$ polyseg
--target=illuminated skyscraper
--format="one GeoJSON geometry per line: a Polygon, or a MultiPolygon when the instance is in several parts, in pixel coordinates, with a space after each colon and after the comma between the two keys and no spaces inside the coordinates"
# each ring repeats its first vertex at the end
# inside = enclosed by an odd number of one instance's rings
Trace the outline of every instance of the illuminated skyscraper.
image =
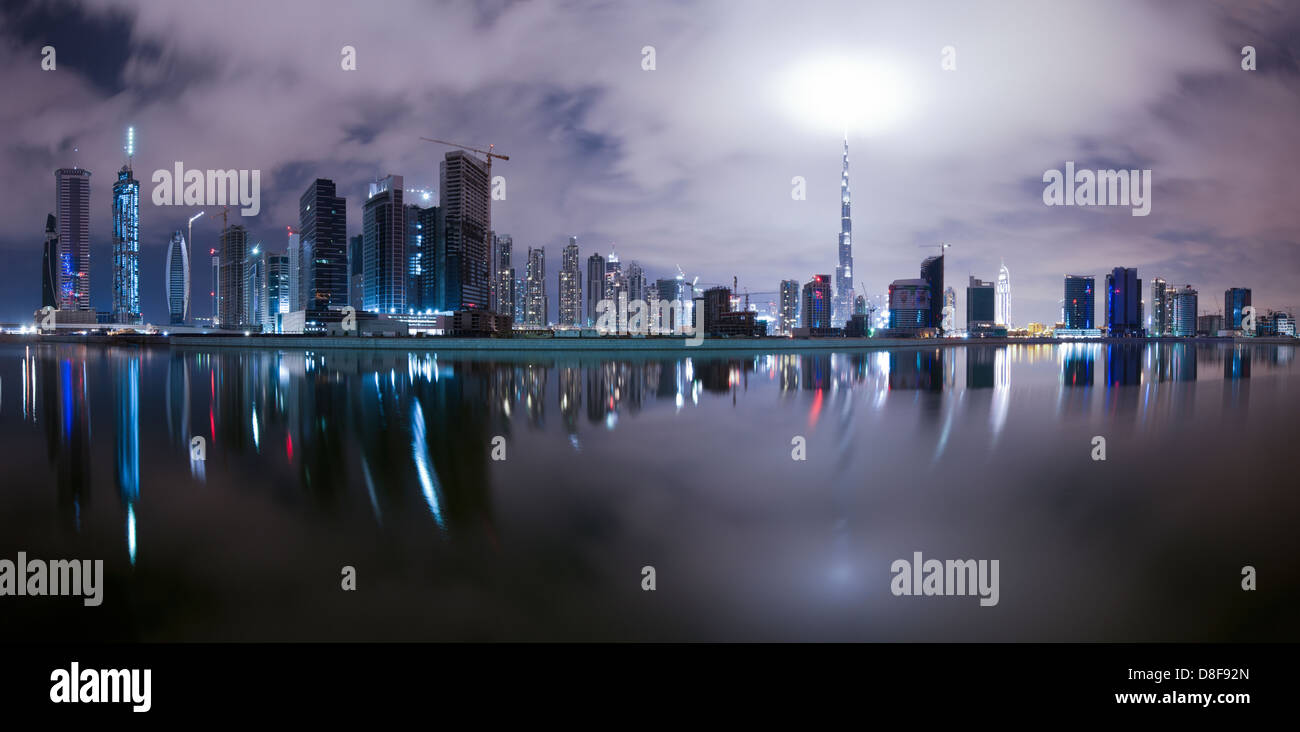
{"type": "Polygon", "coordinates": [[[548,312],[545,285],[545,256],[544,247],[535,249],[530,246],[527,253],[527,265],[525,291],[525,304],[524,323],[531,326],[542,327],[548,325],[548,312]]]}
{"type": "Polygon", "coordinates": [[[577,326],[582,324],[582,296],[581,273],[579,262],[579,250],[576,236],[572,236],[562,255],[562,265],[559,275],[559,325],[564,326],[577,326]]]}
{"type": "Polygon", "coordinates": [[[244,270],[248,255],[248,238],[246,230],[241,224],[225,228],[220,235],[219,255],[220,259],[218,299],[220,325],[224,328],[241,328],[248,324],[246,276],[244,270]]]}
{"type": "Polygon", "coordinates": [[[168,308],[170,324],[183,324],[187,321],[190,286],[190,264],[187,244],[181,231],[175,230],[169,242],[165,263],[165,292],[168,308]]]}
{"type": "Polygon", "coordinates": [[[804,284],[802,293],[803,307],[803,327],[813,329],[827,329],[831,327],[832,318],[831,309],[831,287],[829,275],[819,274],[813,276],[812,280],[804,284]]]}
{"type": "Polygon", "coordinates": [[[1065,275],[1063,312],[1065,329],[1095,329],[1095,279],[1090,276],[1065,275]]]}
{"type": "Polygon", "coordinates": [[[370,183],[368,199],[363,206],[363,220],[362,224],[364,268],[363,307],[366,311],[388,314],[406,313],[406,288],[408,273],[408,263],[406,255],[406,241],[405,210],[403,202],[403,177],[390,175],[384,179],[370,183]]]}
{"type": "Polygon", "coordinates": [[[515,317],[515,304],[520,297],[515,287],[516,271],[512,265],[513,241],[511,235],[494,235],[494,246],[496,269],[493,274],[496,281],[497,312],[504,315],[515,317]]]}
{"type": "Polygon", "coordinates": [[[1166,281],[1160,278],[1153,278],[1151,282],[1151,318],[1148,330],[1149,335],[1158,337],[1169,334],[1170,324],[1169,291],[1166,281]]]}
{"type": "Polygon", "coordinates": [[[133,177],[132,162],[134,147],[134,128],[128,128],[126,149],[127,161],[119,172],[117,181],[113,187],[113,263],[114,269],[112,303],[113,321],[120,323],[139,324],[143,322],[140,310],[139,289],[139,203],[140,183],[133,177]]]}
{"type": "Polygon", "coordinates": [[[782,333],[789,334],[798,326],[799,300],[799,284],[797,280],[791,279],[780,281],[780,297],[779,326],[782,333]]]}
{"type": "Polygon", "coordinates": [[[1244,308],[1251,306],[1252,302],[1252,293],[1250,288],[1243,288],[1236,287],[1225,290],[1224,319],[1224,328],[1228,330],[1242,330],[1244,326],[1244,308]]]}
{"type": "Polygon", "coordinates": [[[1105,318],[1108,334],[1113,337],[1140,336],[1144,334],[1142,323],[1141,302],[1141,280],[1137,278],[1137,269],[1118,267],[1106,275],[1105,318]]]}
{"type": "MultiPolygon", "coordinates": [[[[300,252],[299,277],[302,288],[301,298],[304,309],[316,310],[348,304],[349,292],[348,253],[346,234],[346,199],[336,194],[335,182],[322,178],[314,181],[300,197],[300,252]]],[[[361,303],[352,303],[357,308],[361,303]]]]}
{"type": "Polygon", "coordinates": [[[444,301],[439,309],[450,310],[489,308],[491,267],[490,248],[490,184],[488,163],[464,151],[456,150],[447,153],[441,163],[441,203],[446,223],[445,257],[439,256],[439,276],[443,281],[444,301]]]}
{"type": "Polygon", "coordinates": [[[1171,334],[1180,337],[1190,337],[1196,335],[1197,327],[1198,301],[1198,292],[1189,285],[1174,292],[1171,328],[1171,334]]]}
{"type": "Polygon", "coordinates": [[[1000,267],[996,285],[996,309],[995,320],[996,324],[1011,328],[1010,311],[1010,304],[1011,298],[1009,276],[1009,270],[1003,262],[1000,267]]]}
{"type": "Polygon", "coordinates": [[[300,236],[289,226],[287,230],[288,237],[286,251],[286,255],[288,259],[288,290],[287,303],[290,312],[302,309],[301,280],[300,236]]]}
{"type": "Polygon", "coordinates": [[[90,287],[90,247],[89,242],[90,171],[79,168],[61,168],[56,171],[56,221],[58,236],[58,256],[56,266],[58,308],[70,310],[92,310],[89,299],[90,287]]]}
{"type": "Polygon", "coordinates": [[[847,136],[844,141],[841,187],[841,232],[839,236],[838,253],[839,263],[835,270],[835,290],[832,323],[833,327],[842,327],[849,316],[853,301],[853,264],[851,234],[851,195],[849,181],[849,166],[847,136]]]}
{"type": "Polygon", "coordinates": [[[920,278],[927,282],[930,288],[929,303],[929,312],[926,327],[942,328],[943,324],[944,290],[944,255],[926,258],[922,263],[920,271],[920,278]]]}

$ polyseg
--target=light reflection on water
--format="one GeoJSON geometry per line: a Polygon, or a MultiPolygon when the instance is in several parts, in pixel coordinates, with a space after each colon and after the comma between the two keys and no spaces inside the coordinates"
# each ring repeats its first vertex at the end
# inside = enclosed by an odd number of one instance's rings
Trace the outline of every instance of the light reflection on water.
{"type": "Polygon", "coordinates": [[[1297,516],[1289,458],[1298,394],[1293,346],[1167,344],[931,347],[846,353],[711,355],[467,355],[410,352],[147,349],[62,345],[0,347],[0,434],[9,446],[0,553],[105,558],[116,609],[87,620],[52,599],[0,606],[59,634],[70,617],[88,638],[422,638],[1138,640],[1296,637],[1277,605],[1231,592],[1240,565],[1271,566],[1275,588],[1296,587],[1286,534],[1297,516]],[[990,610],[956,598],[896,598],[888,595],[888,563],[917,549],[935,557],[1001,558],[1004,601],[990,610]],[[357,566],[360,590],[347,597],[337,587],[341,566],[357,566]],[[662,588],[650,596],[639,589],[640,567],[655,564],[662,588]],[[1090,459],[1091,439],[1107,439],[1107,461],[1090,459]],[[806,438],[807,461],[790,459],[794,436],[806,438]]]}

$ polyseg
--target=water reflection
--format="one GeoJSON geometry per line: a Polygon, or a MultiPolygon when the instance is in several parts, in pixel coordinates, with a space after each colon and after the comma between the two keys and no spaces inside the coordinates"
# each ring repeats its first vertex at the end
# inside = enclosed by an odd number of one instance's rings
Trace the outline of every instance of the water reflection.
{"type": "Polygon", "coordinates": [[[859,504],[885,486],[968,481],[970,466],[1018,465],[1036,453],[1051,454],[1077,430],[1178,427],[1193,415],[1216,425],[1236,425],[1277,392],[1263,390],[1269,377],[1296,375],[1292,346],[1160,344],[915,347],[888,351],[626,357],[618,354],[484,356],[393,352],[96,348],[68,345],[0,347],[0,383],[18,384],[22,395],[0,409],[0,435],[45,441],[44,468],[11,479],[11,485],[53,491],[59,525],[87,534],[93,474],[112,475],[118,501],[107,501],[95,526],[112,522],[117,555],[133,567],[150,561],[188,491],[236,514],[210,518],[232,537],[273,555],[287,551],[272,538],[258,535],[250,507],[269,505],[310,525],[349,535],[359,527],[408,540],[479,548],[492,557],[538,513],[559,521],[566,536],[606,537],[628,526],[609,517],[612,485],[644,489],[625,500],[642,505],[706,485],[746,485],[756,492],[754,511],[772,486],[826,490],[820,524],[833,557],[826,575],[844,589],[858,577],[856,548],[867,523],[859,504]],[[791,472],[790,434],[806,436],[818,459],[800,473],[791,472]],[[190,447],[202,437],[207,453],[196,458],[190,447]],[[545,506],[550,500],[568,508],[557,517],[545,506]],[[152,509],[156,500],[168,505],[169,516],[152,509]],[[509,460],[493,460],[496,445],[509,460]]]}

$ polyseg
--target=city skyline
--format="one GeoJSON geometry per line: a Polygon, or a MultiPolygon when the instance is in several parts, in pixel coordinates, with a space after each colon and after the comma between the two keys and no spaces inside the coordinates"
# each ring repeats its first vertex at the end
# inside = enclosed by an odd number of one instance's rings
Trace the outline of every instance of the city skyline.
{"type": "MultiPolygon", "coordinates": [[[[246,62],[212,55],[179,10],[163,8],[144,15],[127,2],[116,12],[72,9],[66,23],[90,39],[81,46],[64,45],[38,9],[6,10],[6,79],[42,111],[14,127],[11,150],[0,161],[9,180],[44,180],[55,168],[72,167],[108,174],[120,165],[120,130],[133,125],[144,142],[133,165],[141,182],[140,293],[145,321],[166,322],[162,282],[168,240],[196,210],[152,205],[147,173],[183,159],[189,167],[262,169],[263,207],[258,216],[231,219],[248,227],[250,240],[280,250],[279,227],[295,224],[297,195],[316,177],[335,179],[349,210],[347,238],[359,233],[366,185],[389,172],[436,191],[443,150],[418,140],[428,133],[473,144],[495,143],[513,157],[492,170],[508,184],[506,199],[493,202],[493,228],[527,246],[561,248],[569,236],[629,253],[645,266],[648,280],[674,275],[678,264],[707,284],[740,280],[741,290],[774,291],[781,281],[833,270],[838,153],[846,130],[801,125],[776,101],[784,71],[819,53],[800,44],[816,30],[833,29],[826,46],[847,55],[880,54],[915,85],[907,124],[849,129],[858,163],[857,279],[874,299],[915,270],[916,247],[948,240],[947,277],[994,279],[1002,262],[1016,275],[1014,323],[1055,322],[1062,273],[1103,274],[1118,265],[1209,293],[1250,286],[1258,308],[1294,310],[1300,224],[1283,201],[1297,153],[1284,124],[1298,103],[1285,93],[1298,73],[1281,55],[1296,14],[1277,9],[1173,10],[1157,21],[1169,51],[1151,47],[1144,31],[1157,22],[1152,7],[1079,8],[1043,19],[1033,7],[1001,11],[1025,22],[1043,20],[1042,36],[1020,46],[998,29],[999,12],[968,15],[961,7],[903,18],[875,5],[817,8],[759,61],[732,53],[757,37],[743,17],[690,43],[671,27],[680,12],[708,26],[726,11],[706,5],[659,12],[643,9],[586,19],[630,28],[632,16],[644,20],[644,31],[618,33],[565,58],[547,55],[566,43],[564,7],[439,10],[440,34],[482,25],[485,43],[511,49],[502,61],[413,81],[397,58],[431,53],[402,33],[381,44],[383,22],[356,14],[357,72],[339,70],[336,46],[242,41],[246,62]],[[1154,209],[1138,219],[1121,210],[1044,207],[1041,174],[1069,162],[1154,169],[1154,209]],[[1112,39],[1100,71],[1124,66],[1130,82],[1099,88],[1065,62],[1066,77],[1049,82],[1032,73],[1051,47],[1054,61],[1092,59],[1086,35],[1104,28],[1112,39]],[[336,97],[344,119],[324,122],[292,107],[309,97],[274,89],[274,79],[312,78],[309,99],[336,97]],[[255,135],[253,122],[221,112],[202,119],[191,111],[200,99],[265,110],[280,121],[255,135]],[[685,101],[728,84],[734,107],[661,104],[667,89],[685,101]],[[534,45],[520,48],[506,43],[527,20],[544,22],[534,45]],[[939,42],[918,41],[937,36],[959,49],[954,72],[940,68],[939,42]],[[38,51],[47,41],[61,50],[59,71],[41,71],[38,51]],[[371,96],[386,103],[393,114],[372,117],[351,103],[371,96]],[[1259,70],[1242,71],[1239,49],[1249,41],[1260,52],[1259,70]],[[1277,113],[1242,120],[1220,109],[1269,108],[1277,113]],[[640,51],[657,39],[657,68],[642,70],[640,51]],[[789,180],[797,174],[807,183],[807,200],[792,200],[789,180]],[[94,68],[82,61],[97,53],[111,60],[94,68]],[[146,46],[165,49],[167,62],[151,58],[146,46]],[[416,88],[427,90],[430,102],[412,100],[416,88]]],[[[0,240],[3,280],[0,321],[25,321],[41,300],[41,219],[52,207],[47,186],[14,187],[0,205],[14,225],[0,240]]],[[[90,308],[111,310],[111,185],[90,186],[90,308]]],[[[193,247],[216,247],[220,222],[195,221],[193,247]]],[[[192,272],[195,297],[210,289],[207,267],[192,272]]],[[[284,31],[291,19],[270,13],[265,32],[284,31]]],[[[558,313],[558,287],[548,281],[548,310],[558,313]]]]}

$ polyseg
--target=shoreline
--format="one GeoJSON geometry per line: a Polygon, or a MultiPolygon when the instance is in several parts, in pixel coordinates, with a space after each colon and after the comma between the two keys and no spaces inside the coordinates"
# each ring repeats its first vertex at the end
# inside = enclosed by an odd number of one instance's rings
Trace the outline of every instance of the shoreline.
{"type": "Polygon", "coordinates": [[[707,338],[698,346],[688,346],[684,338],[469,338],[398,336],[388,337],[267,335],[245,336],[241,334],[221,335],[124,336],[59,334],[53,335],[25,334],[21,335],[0,335],[0,344],[38,344],[45,343],[150,347],[318,350],[325,349],[472,352],[564,352],[568,353],[601,352],[645,353],[650,352],[770,352],[859,351],[987,346],[1075,344],[1129,344],[1176,343],[1204,345],[1300,345],[1300,339],[1288,337],[1031,338],[808,338],[800,339],[777,337],[749,338],[707,338]]]}

